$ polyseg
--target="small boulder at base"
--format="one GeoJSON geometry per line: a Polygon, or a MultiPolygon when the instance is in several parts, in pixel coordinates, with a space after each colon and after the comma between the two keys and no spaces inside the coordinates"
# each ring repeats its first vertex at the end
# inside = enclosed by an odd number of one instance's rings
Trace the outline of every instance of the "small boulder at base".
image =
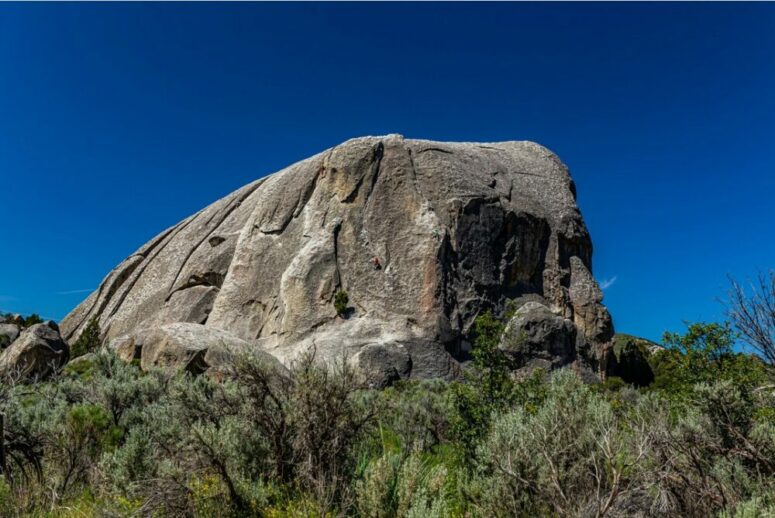
{"type": "Polygon", "coordinates": [[[539,367],[550,370],[572,363],[575,359],[576,328],[572,321],[555,314],[546,306],[538,302],[527,302],[518,309],[508,323],[501,338],[499,348],[513,357],[519,367],[539,367]]]}
{"type": "Polygon", "coordinates": [[[10,323],[0,323],[0,348],[5,348],[17,339],[20,334],[20,328],[18,325],[10,323]]]}
{"type": "Polygon", "coordinates": [[[170,368],[184,370],[194,374],[223,372],[232,363],[234,355],[246,352],[259,355],[272,365],[281,365],[274,357],[264,351],[257,351],[255,346],[225,331],[191,323],[173,323],[141,330],[132,334],[119,337],[111,342],[110,346],[123,361],[128,362],[139,358],[141,370],[147,370],[153,368],[170,368]]]}
{"type": "Polygon", "coordinates": [[[0,354],[0,376],[8,376],[21,379],[41,379],[49,376],[67,362],[69,355],[69,348],[60,335],[58,326],[52,320],[42,323],[36,324],[24,330],[14,342],[0,354]]]}
{"type": "Polygon", "coordinates": [[[387,342],[389,343],[371,344],[364,346],[353,356],[352,361],[357,373],[361,378],[363,383],[370,388],[384,388],[401,379],[409,377],[412,367],[412,362],[409,352],[402,344],[395,342],[387,342]]]}

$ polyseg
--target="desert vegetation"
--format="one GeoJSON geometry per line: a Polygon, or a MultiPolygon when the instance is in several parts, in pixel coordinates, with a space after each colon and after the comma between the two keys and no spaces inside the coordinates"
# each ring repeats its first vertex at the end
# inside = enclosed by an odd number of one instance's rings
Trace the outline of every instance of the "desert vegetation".
{"type": "Polygon", "coordinates": [[[498,348],[506,320],[487,312],[476,320],[473,359],[459,381],[405,380],[383,390],[368,390],[344,359],[324,369],[310,352],[287,369],[244,353],[216,377],[153,369],[146,372],[99,347],[98,321],[92,320],[72,349],[73,359],[50,380],[32,383],[8,376],[0,386],[0,516],[361,516],[365,517],[432,516],[773,516],[775,509],[775,376],[768,356],[740,353],[733,347],[738,337],[753,340],[764,335],[740,326],[754,325],[739,311],[763,300],[760,291],[747,293],[734,284],[729,323],[692,323],[681,333],[666,333],[661,347],[646,348],[643,341],[625,335],[615,343],[617,355],[638,373],[633,384],[612,376],[599,385],[584,383],[571,368],[548,373],[539,369],[518,379],[513,376],[514,358],[498,348]]]}

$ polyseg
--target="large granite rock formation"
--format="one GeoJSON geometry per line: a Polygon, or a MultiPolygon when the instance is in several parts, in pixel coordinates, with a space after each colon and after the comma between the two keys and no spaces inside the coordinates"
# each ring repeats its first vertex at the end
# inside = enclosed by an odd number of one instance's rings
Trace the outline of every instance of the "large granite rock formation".
{"type": "Polygon", "coordinates": [[[611,321],[591,272],[592,243],[575,202],[575,187],[564,164],[546,148],[532,142],[448,143],[412,140],[394,135],[353,139],[243,187],[158,235],[110,272],[98,289],[61,322],[64,336],[73,341],[93,315],[97,315],[106,340],[179,321],[227,331],[287,363],[302,352],[314,348],[321,359],[350,358],[368,371],[391,377],[453,376],[457,369],[456,357],[468,348],[470,326],[477,315],[486,309],[501,310],[506,300],[535,293],[558,316],[572,321],[578,329],[576,343],[589,363],[595,366],[613,333],[611,321]],[[339,317],[332,301],[339,290],[348,292],[350,308],[339,317]]]}

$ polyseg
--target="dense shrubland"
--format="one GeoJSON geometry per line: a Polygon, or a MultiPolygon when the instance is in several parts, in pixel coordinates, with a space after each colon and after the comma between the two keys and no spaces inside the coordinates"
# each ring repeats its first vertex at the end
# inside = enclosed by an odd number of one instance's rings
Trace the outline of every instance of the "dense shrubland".
{"type": "MultiPolygon", "coordinates": [[[[654,384],[640,389],[616,381],[586,386],[570,369],[548,374],[538,371],[518,383],[510,375],[509,361],[496,346],[503,322],[487,314],[477,321],[474,361],[461,382],[406,381],[381,391],[363,389],[344,361],[329,370],[320,369],[311,355],[300,360],[287,372],[244,355],[219,380],[160,371],[141,372],[135,365],[125,364],[104,350],[71,362],[55,379],[34,385],[7,381],[0,386],[0,411],[4,418],[0,516],[365,516],[764,516],[775,513],[775,392],[771,368],[757,358],[733,351],[734,330],[727,324],[693,324],[684,335],[666,334],[665,348],[649,359],[655,374],[654,384]]],[[[93,349],[94,328],[79,346],[84,354],[93,349]]]]}

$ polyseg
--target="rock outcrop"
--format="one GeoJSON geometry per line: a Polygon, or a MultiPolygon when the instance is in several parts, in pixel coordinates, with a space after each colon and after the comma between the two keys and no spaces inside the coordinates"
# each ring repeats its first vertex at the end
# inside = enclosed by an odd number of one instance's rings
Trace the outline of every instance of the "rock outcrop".
{"type": "Polygon", "coordinates": [[[224,331],[193,323],[172,323],[156,327],[141,329],[113,340],[110,345],[115,351],[118,357],[127,362],[138,359],[143,370],[154,368],[172,368],[178,370],[185,370],[193,374],[207,373],[215,376],[230,366],[232,358],[237,354],[246,353],[257,355],[266,363],[278,367],[280,362],[272,356],[257,349],[251,344],[224,331]]]}
{"type": "Polygon", "coordinates": [[[17,339],[20,334],[21,329],[19,325],[8,323],[0,323],[0,348],[4,348],[17,339]]]}
{"type": "Polygon", "coordinates": [[[11,377],[19,379],[41,379],[47,377],[61,367],[68,360],[69,350],[68,346],[61,337],[58,326],[52,320],[26,328],[0,355],[0,377],[11,377]]]}
{"type": "Polygon", "coordinates": [[[555,314],[546,306],[537,302],[528,302],[518,308],[506,326],[499,347],[511,356],[518,367],[541,367],[546,370],[550,370],[568,365],[577,360],[576,341],[577,329],[571,320],[555,314]]]}
{"type": "Polygon", "coordinates": [[[483,310],[501,311],[506,300],[531,294],[539,295],[553,314],[573,322],[577,330],[576,345],[593,366],[613,333],[611,321],[591,272],[592,243],[575,201],[575,187],[564,164],[546,148],[532,142],[446,143],[407,139],[395,135],[354,139],[249,184],[158,235],[110,272],[99,287],[61,323],[65,338],[75,340],[93,314],[99,318],[105,341],[178,322],[196,323],[208,329],[226,331],[287,363],[313,347],[320,359],[350,358],[375,376],[375,383],[398,377],[453,377],[458,371],[457,358],[468,350],[471,323],[483,310]],[[350,305],[341,317],[332,302],[338,291],[347,291],[350,305]]]}

